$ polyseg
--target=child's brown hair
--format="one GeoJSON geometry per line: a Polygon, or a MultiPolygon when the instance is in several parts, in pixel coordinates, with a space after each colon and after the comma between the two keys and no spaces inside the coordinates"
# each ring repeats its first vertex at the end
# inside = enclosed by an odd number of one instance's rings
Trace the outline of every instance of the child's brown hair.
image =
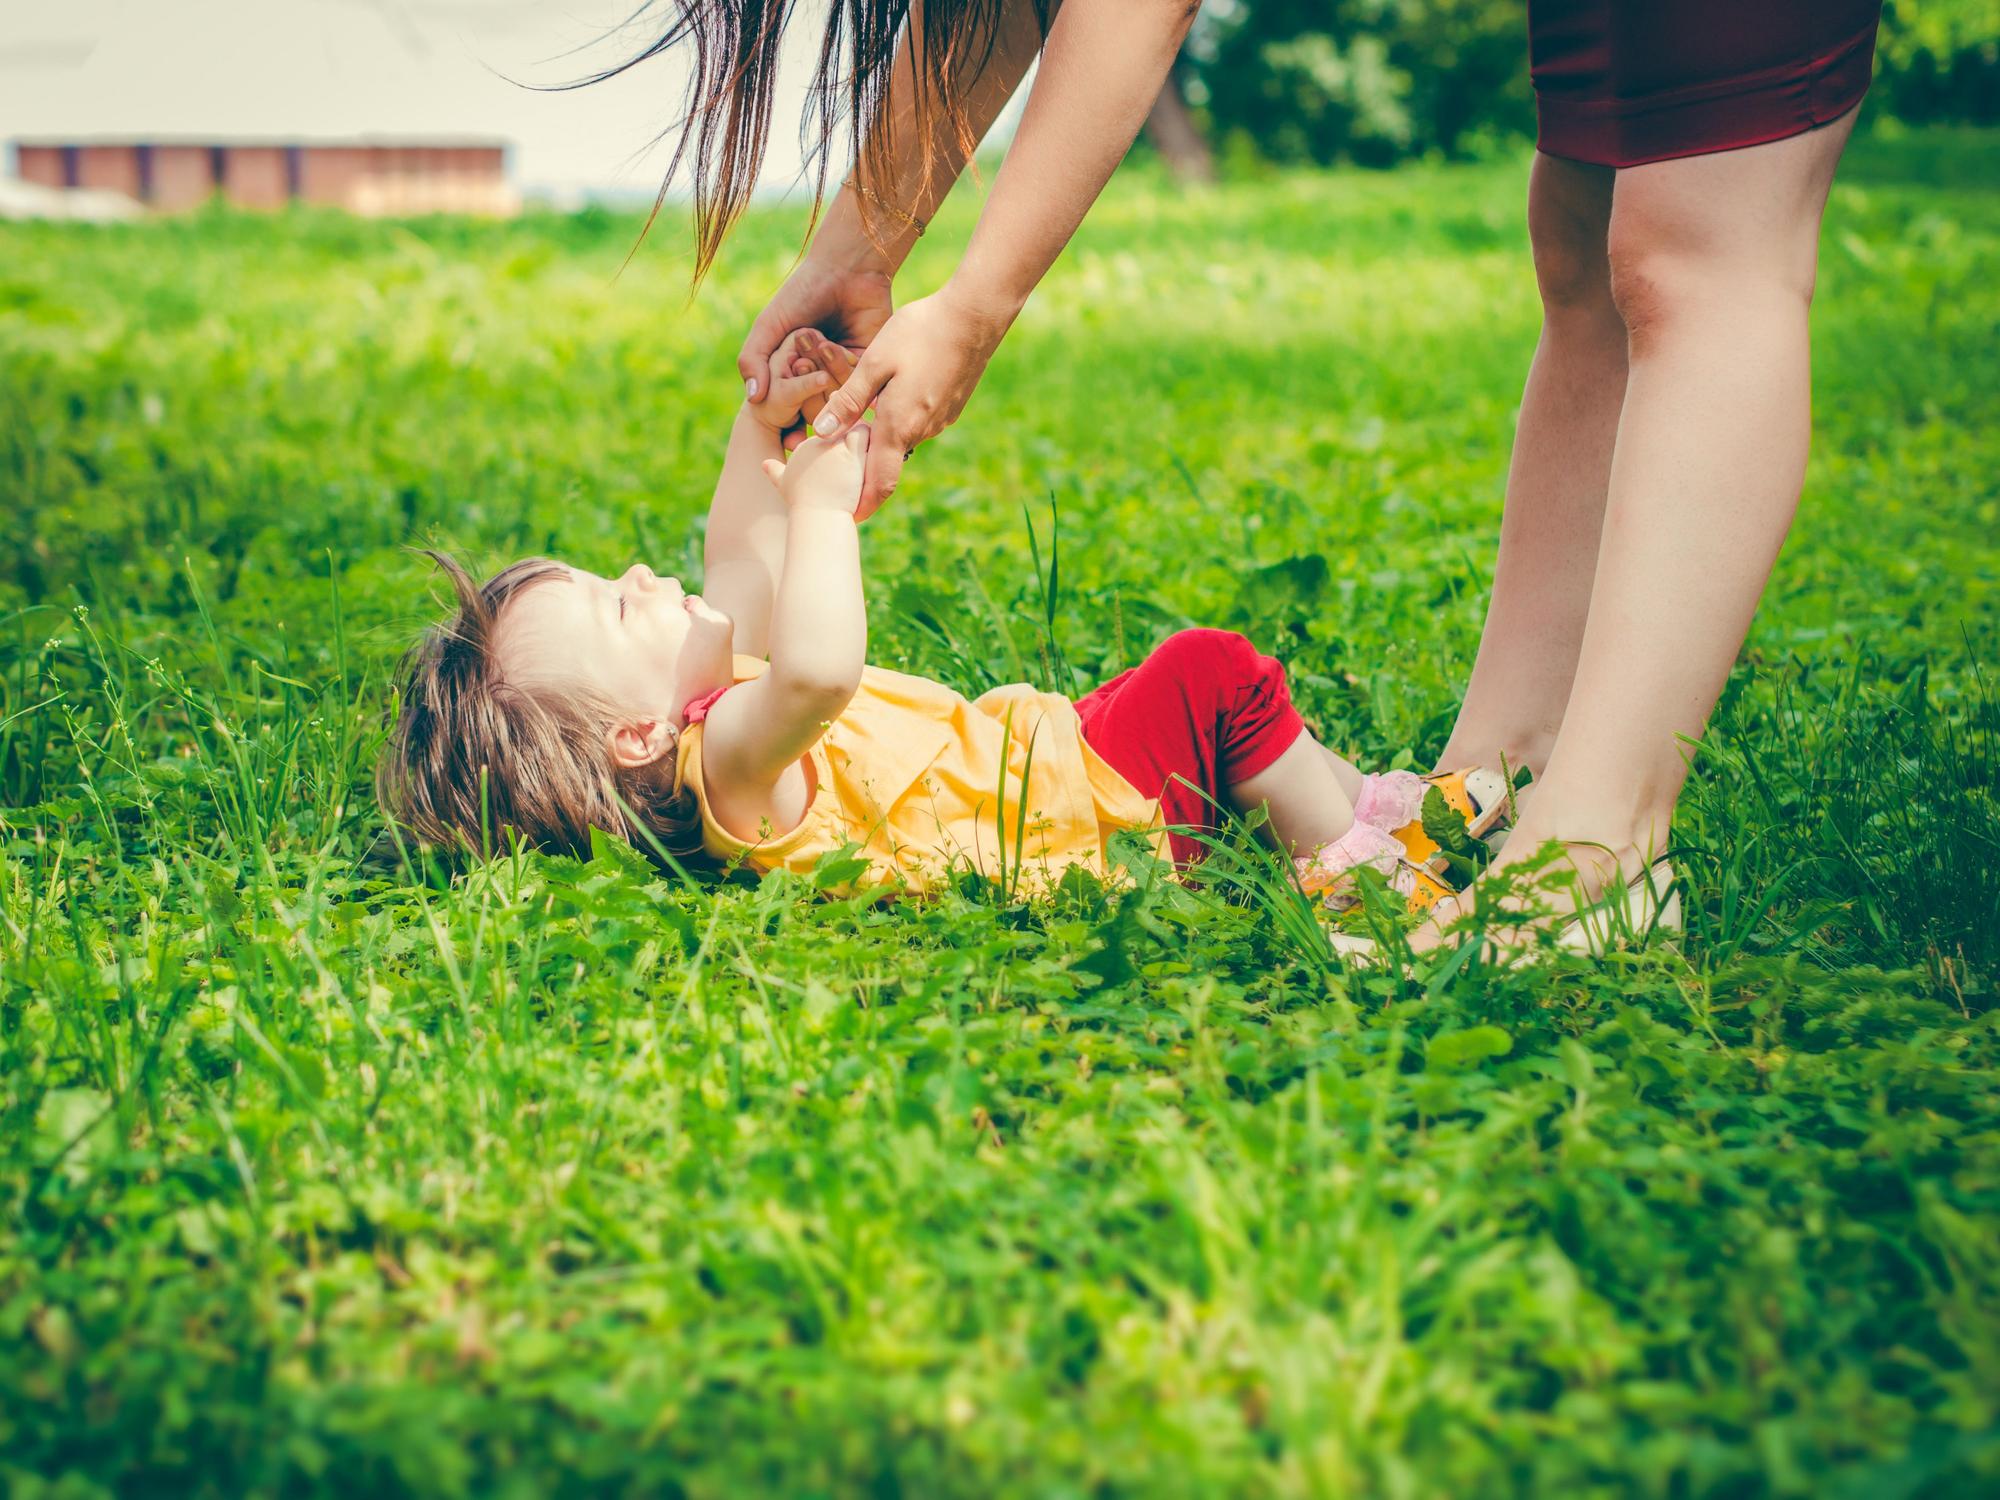
{"type": "Polygon", "coordinates": [[[644,767],[620,768],[610,754],[610,714],[588,698],[508,683],[495,647],[507,604],[525,589],[563,574],[563,565],[540,557],[518,561],[479,586],[453,558],[439,551],[426,551],[456,593],[455,617],[427,629],[405,657],[400,672],[400,711],[377,766],[376,788],[385,811],[416,838],[443,850],[480,856],[502,851],[508,830],[533,847],[587,858],[592,827],[617,835],[657,858],[656,842],[677,859],[701,850],[700,815],[691,790],[677,786],[677,749],[644,767]]]}

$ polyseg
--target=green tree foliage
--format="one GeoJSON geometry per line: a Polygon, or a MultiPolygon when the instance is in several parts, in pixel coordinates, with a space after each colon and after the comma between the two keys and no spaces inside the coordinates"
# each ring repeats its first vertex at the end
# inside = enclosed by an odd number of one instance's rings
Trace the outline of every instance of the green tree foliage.
{"type": "Polygon", "coordinates": [[[1191,45],[1200,97],[1218,134],[1276,161],[1324,163],[1345,158],[1377,165],[1433,149],[1456,151],[1475,133],[1526,134],[1532,127],[1524,13],[1517,0],[1228,0],[1212,9],[1191,45]]]}
{"type": "Polygon", "coordinates": [[[2000,123],[2000,0],[1896,0],[1888,8],[1878,46],[1875,109],[1908,122],[2000,123]]]}
{"type": "MultiPolygon", "coordinates": [[[[1192,97],[1225,147],[1282,163],[1353,161],[1377,166],[1433,150],[1458,155],[1478,140],[1531,135],[1535,119],[1527,67],[1526,8],[1517,0],[1223,0],[1211,5],[1190,44],[1192,97]]],[[[2000,0],[1894,0],[1885,10],[1870,115],[1919,122],[2000,122],[2000,0]]]]}

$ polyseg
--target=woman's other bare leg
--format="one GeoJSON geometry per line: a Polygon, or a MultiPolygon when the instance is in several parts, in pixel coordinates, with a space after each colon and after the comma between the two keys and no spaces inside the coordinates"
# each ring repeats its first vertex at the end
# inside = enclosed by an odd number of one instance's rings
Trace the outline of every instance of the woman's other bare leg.
{"type": "Polygon", "coordinates": [[[1440,769],[1482,764],[1528,765],[1539,775],[1558,734],[1582,642],[1626,377],[1627,333],[1613,298],[1607,249],[1615,172],[1608,168],[1537,155],[1529,184],[1528,220],[1545,320],[1522,398],[1509,473],[1492,597],[1474,667],[1440,769]]]}
{"type": "MultiPolygon", "coordinates": [[[[1630,366],[1587,625],[1560,734],[1508,850],[1522,856],[1552,838],[1608,847],[1629,874],[1666,846],[1673,809],[1686,776],[1687,741],[1700,736],[1739,650],[1796,510],[1811,428],[1808,321],[1822,213],[1852,114],[1831,126],[1768,145],[1627,169],[1618,173],[1609,237],[1610,280],[1630,336],[1630,366]]],[[[1609,859],[1571,851],[1595,884],[1611,875],[1609,859]]]]}

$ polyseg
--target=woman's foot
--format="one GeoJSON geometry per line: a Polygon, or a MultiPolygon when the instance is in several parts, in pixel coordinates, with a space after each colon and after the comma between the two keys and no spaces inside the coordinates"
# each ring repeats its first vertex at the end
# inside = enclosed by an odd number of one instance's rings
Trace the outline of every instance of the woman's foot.
{"type": "MultiPolygon", "coordinates": [[[[1616,830],[1594,831],[1586,820],[1553,818],[1554,802],[1545,789],[1537,808],[1525,815],[1509,835],[1506,847],[1468,889],[1438,901],[1408,939],[1412,952],[1424,952],[1453,941],[1452,925],[1473,912],[1485,895],[1489,902],[1486,910],[1499,918],[1498,926],[1489,926],[1488,941],[1507,946],[1532,944],[1538,931],[1567,924],[1581,910],[1597,910],[1614,902],[1622,892],[1654,885],[1666,852],[1666,839],[1653,830],[1667,828],[1672,812],[1616,830]],[[1506,890],[1495,905],[1487,894],[1502,887],[1506,890]]],[[[1647,897],[1654,909],[1662,909],[1667,894],[1663,888],[1647,897]]]]}

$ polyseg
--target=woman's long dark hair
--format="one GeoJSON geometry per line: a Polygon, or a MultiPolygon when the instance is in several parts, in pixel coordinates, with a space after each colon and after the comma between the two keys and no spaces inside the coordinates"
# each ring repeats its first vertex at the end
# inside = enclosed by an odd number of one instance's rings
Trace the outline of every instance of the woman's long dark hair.
{"type": "MultiPolygon", "coordinates": [[[[823,203],[835,134],[845,120],[858,180],[885,203],[920,197],[930,184],[941,120],[964,156],[978,146],[964,100],[991,59],[1002,16],[1011,6],[1031,5],[1045,34],[1052,0],[827,0],[828,18],[801,131],[806,169],[814,175],[813,222],[823,203]],[[888,114],[897,42],[907,28],[913,44],[912,125],[922,145],[923,170],[916,188],[888,186],[887,175],[895,144],[888,114]]],[[[709,271],[729,230],[748,205],[768,144],[782,38],[800,0],[645,0],[627,25],[665,23],[656,39],[625,61],[578,81],[572,88],[606,80],[687,43],[693,50],[693,65],[677,143],[648,222],[649,229],[683,165],[691,172],[696,220],[695,283],[709,271]]],[[[861,193],[859,206],[870,235],[880,234],[881,204],[861,193]]]]}

